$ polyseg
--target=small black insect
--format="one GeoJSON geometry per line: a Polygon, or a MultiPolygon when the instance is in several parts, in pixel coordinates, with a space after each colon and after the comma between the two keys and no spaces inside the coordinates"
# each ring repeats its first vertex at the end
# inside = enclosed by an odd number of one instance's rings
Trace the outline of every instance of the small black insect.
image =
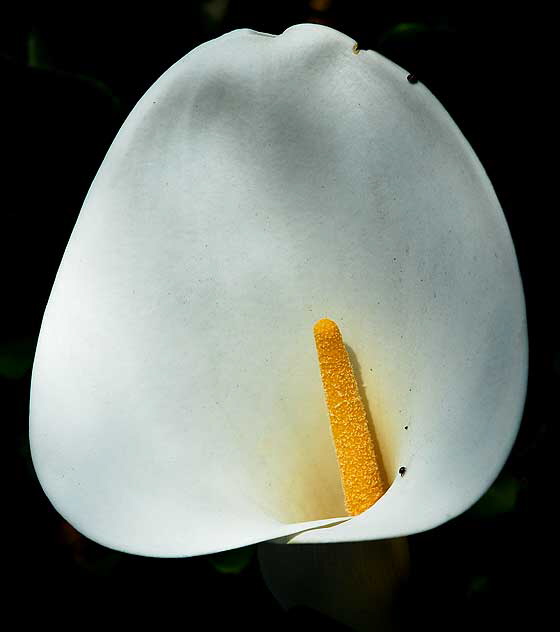
{"type": "Polygon", "coordinates": [[[402,475],[403,477],[406,471],[406,467],[402,466],[401,466],[398,471],[402,478],[402,475]]]}
{"type": "Polygon", "coordinates": [[[409,74],[407,77],[408,82],[412,84],[414,84],[418,82],[418,78],[413,74],[409,74]]]}

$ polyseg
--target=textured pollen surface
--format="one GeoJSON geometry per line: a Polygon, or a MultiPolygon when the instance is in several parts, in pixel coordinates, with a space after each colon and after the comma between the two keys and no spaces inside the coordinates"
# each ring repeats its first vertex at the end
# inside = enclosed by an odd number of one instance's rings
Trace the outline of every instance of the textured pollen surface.
{"type": "Polygon", "coordinates": [[[366,413],[358,388],[348,354],[344,345],[340,331],[336,323],[328,319],[321,319],[314,325],[314,333],[320,369],[344,493],[346,509],[349,515],[360,514],[376,502],[385,492],[387,488],[386,479],[379,451],[369,430],[366,413]]]}

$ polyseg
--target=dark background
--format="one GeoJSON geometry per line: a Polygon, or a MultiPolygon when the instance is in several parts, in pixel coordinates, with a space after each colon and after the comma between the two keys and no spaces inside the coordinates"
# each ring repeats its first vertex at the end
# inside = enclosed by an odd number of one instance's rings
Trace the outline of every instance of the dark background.
{"type": "Polygon", "coordinates": [[[425,2],[412,10],[401,4],[330,0],[267,2],[233,0],[183,3],[172,9],[159,2],[122,17],[97,5],[76,4],[73,10],[33,9],[3,10],[0,19],[0,114],[1,180],[0,417],[4,434],[4,572],[8,601],[22,623],[33,622],[82,625],[98,620],[117,626],[142,624],[216,627],[256,626],[272,629],[345,628],[305,608],[284,612],[269,593],[261,577],[253,547],[228,554],[173,560],[150,559],[113,552],[84,539],[59,517],[44,496],[31,467],[27,437],[29,384],[34,348],[44,308],[60,259],[88,187],[115,133],[141,95],[171,64],[202,42],[240,26],[277,34],[298,22],[318,22],[332,26],[358,41],[360,48],[373,48],[418,76],[444,104],[477,152],[493,183],[506,215],[518,256],[526,295],[530,346],[530,372],[528,396],[520,433],[504,470],[487,495],[467,513],[437,529],[409,538],[413,574],[404,596],[405,629],[416,624],[438,630],[546,629],[555,581],[548,568],[555,545],[552,512],[558,496],[554,482],[557,457],[553,433],[558,414],[552,391],[559,386],[560,362],[555,303],[555,195],[546,191],[555,161],[555,70],[547,68],[546,46],[554,40],[547,27],[553,18],[535,5],[493,13],[470,6],[445,13],[430,10],[425,2]]]}

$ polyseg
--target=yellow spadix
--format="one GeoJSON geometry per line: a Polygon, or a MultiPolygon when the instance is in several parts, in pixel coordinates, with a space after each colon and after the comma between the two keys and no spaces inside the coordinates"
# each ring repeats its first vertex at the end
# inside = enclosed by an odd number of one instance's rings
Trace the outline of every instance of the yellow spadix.
{"type": "Polygon", "coordinates": [[[387,483],[380,453],[373,434],[370,430],[366,412],[347,351],[344,345],[340,330],[334,321],[325,318],[318,321],[314,327],[314,334],[323,385],[345,498],[345,503],[348,514],[353,515],[360,514],[374,504],[386,491],[387,483]]]}

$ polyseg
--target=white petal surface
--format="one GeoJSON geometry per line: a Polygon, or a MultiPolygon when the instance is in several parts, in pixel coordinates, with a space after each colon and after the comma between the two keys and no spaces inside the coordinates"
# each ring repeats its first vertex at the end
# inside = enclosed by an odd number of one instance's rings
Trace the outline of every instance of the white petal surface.
{"type": "Polygon", "coordinates": [[[405,71],[369,50],[354,54],[352,39],[318,25],[298,25],[276,38],[242,29],[196,48],[160,78],[137,105],[114,141],[91,188],[66,251],[45,314],[34,365],[31,398],[30,433],[33,460],[42,486],[59,512],[85,535],[107,546],[144,555],[174,556],[206,553],[297,533],[344,517],[342,495],[314,347],[312,323],[325,316],[337,321],[354,355],[391,478],[402,464],[408,471],[370,511],[341,525],[299,533],[297,541],[339,541],[391,537],[431,528],[470,506],[493,480],[507,456],[517,430],[525,393],[527,348],[523,294],[511,239],[495,194],[476,157],[443,108],[421,84],[408,84],[405,71]]]}

